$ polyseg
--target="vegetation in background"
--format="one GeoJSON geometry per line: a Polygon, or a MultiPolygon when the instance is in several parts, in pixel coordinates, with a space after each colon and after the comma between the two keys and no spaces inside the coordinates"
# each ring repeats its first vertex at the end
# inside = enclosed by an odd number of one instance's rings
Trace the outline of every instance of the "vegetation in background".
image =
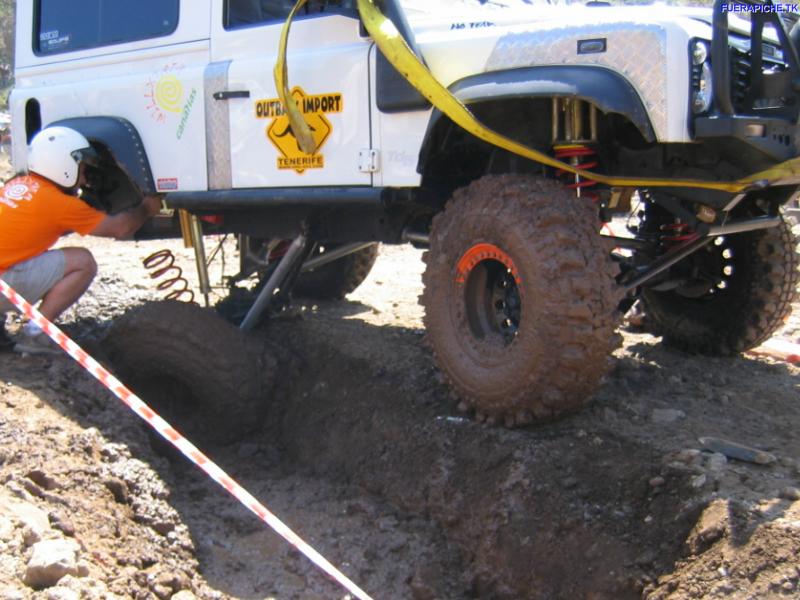
{"type": "Polygon", "coordinates": [[[14,0],[0,0],[0,109],[7,110],[7,97],[10,90],[13,85],[13,64],[14,42],[14,16],[15,4],[14,0]]]}

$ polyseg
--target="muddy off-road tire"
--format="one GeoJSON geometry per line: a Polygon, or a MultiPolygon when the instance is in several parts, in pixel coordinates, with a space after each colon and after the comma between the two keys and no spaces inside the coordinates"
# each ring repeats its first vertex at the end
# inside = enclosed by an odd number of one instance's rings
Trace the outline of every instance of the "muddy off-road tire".
{"type": "Polygon", "coordinates": [[[554,182],[526,175],[489,175],[457,191],[442,213],[433,220],[430,248],[424,256],[425,264],[423,302],[427,335],[437,365],[465,409],[474,409],[476,418],[513,426],[551,418],[579,408],[593,394],[610,365],[610,354],[622,340],[615,331],[620,295],[615,288],[616,266],[609,256],[610,246],[600,235],[596,207],[554,182]]]}
{"type": "Polygon", "coordinates": [[[246,336],[213,312],[196,305],[172,301],[150,303],[132,310],[115,321],[101,343],[119,377],[177,428],[198,444],[235,442],[243,434],[261,425],[269,405],[276,368],[275,360],[260,343],[246,336]]]}
{"type": "MultiPolygon", "coordinates": [[[[327,300],[341,299],[356,289],[368,276],[378,256],[378,244],[374,244],[309,272],[302,273],[298,279],[293,289],[293,293],[299,297],[327,300]]],[[[317,251],[312,257],[318,256],[321,252],[317,251]]]]}
{"type": "Polygon", "coordinates": [[[686,352],[723,356],[734,355],[755,347],[767,340],[782,326],[792,310],[792,303],[797,300],[800,260],[798,253],[798,240],[788,220],[784,217],[778,227],[718,238],[721,242],[699,250],[694,260],[712,261],[706,263],[719,270],[725,287],[712,287],[710,291],[697,297],[688,297],[678,291],[660,291],[645,289],[641,298],[646,318],[646,327],[654,334],[663,336],[663,343],[686,352]]]}

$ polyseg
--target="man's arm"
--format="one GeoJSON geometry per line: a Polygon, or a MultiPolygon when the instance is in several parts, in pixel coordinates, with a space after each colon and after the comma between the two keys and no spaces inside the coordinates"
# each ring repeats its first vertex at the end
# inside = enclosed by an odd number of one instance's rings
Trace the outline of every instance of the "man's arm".
{"type": "Polygon", "coordinates": [[[106,216],[94,229],[89,232],[89,235],[119,239],[129,239],[146,221],[160,210],[161,206],[161,199],[156,196],[147,196],[140,205],[126,211],[113,215],[106,216]]]}

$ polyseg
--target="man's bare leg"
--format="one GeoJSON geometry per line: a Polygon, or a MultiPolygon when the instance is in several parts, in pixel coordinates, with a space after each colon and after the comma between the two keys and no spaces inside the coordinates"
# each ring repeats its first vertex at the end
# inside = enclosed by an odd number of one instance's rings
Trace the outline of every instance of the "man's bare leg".
{"type": "Polygon", "coordinates": [[[91,284],[97,272],[97,265],[94,258],[90,252],[83,248],[61,248],[65,259],[64,276],[43,297],[39,310],[48,320],[53,321],[82,296],[91,284]]]}

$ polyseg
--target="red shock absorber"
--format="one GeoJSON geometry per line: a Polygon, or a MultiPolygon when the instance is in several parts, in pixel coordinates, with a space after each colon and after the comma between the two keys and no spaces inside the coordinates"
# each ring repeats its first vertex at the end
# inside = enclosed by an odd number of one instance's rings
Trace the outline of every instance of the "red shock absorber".
{"type": "MultiPolygon", "coordinates": [[[[584,170],[589,170],[598,166],[597,153],[592,147],[582,144],[565,144],[554,146],[555,158],[571,164],[575,167],[584,170]]],[[[562,169],[556,170],[556,176],[563,180],[568,188],[576,190],[577,196],[588,198],[594,202],[598,201],[598,194],[590,189],[597,185],[596,181],[572,174],[562,169]]]]}
{"type": "Polygon", "coordinates": [[[662,237],[662,241],[668,245],[672,246],[697,237],[697,234],[693,232],[688,224],[684,223],[673,223],[669,224],[661,225],[661,229],[666,235],[662,237]]]}

